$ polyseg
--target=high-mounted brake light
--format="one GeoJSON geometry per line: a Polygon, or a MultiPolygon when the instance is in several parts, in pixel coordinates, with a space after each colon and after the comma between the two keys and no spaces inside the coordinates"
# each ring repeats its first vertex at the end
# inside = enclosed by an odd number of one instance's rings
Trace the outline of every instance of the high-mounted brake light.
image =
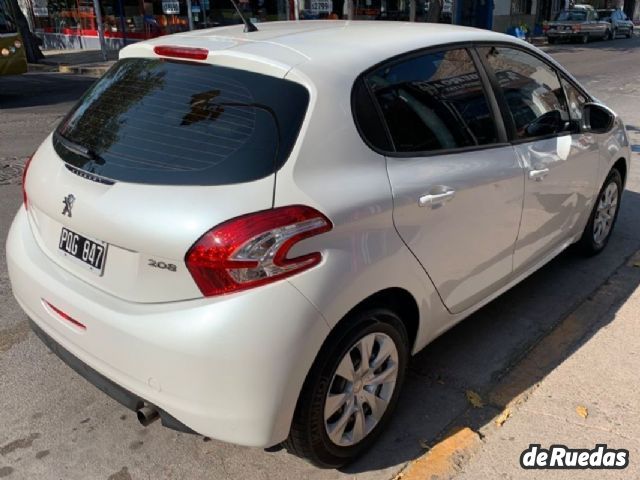
{"type": "Polygon", "coordinates": [[[207,49],[191,47],[167,46],[154,46],[154,52],[158,55],[175,58],[195,60],[206,60],[208,56],[209,52],[207,49]]]}
{"type": "Polygon", "coordinates": [[[26,182],[28,169],[32,160],[33,156],[30,156],[26,161],[23,169],[22,180],[22,184],[23,202],[26,209],[28,209],[28,199],[26,189],[26,182]]]}
{"type": "Polygon", "coordinates": [[[287,256],[292,247],[302,240],[332,230],[332,224],[328,218],[316,210],[307,206],[295,205],[268,210],[242,216],[223,223],[204,234],[189,250],[185,259],[186,265],[199,288],[205,296],[221,295],[264,285],[304,271],[320,263],[322,256],[319,251],[292,258],[287,256]]]}

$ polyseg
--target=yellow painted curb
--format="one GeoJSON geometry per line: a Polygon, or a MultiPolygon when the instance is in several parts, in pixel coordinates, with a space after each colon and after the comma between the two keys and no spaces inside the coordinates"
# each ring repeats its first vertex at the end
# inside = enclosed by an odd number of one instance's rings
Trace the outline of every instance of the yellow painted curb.
{"type": "Polygon", "coordinates": [[[457,427],[441,441],[435,445],[427,452],[420,457],[410,463],[396,478],[398,480],[427,480],[438,479],[440,480],[452,477],[456,472],[456,465],[459,461],[460,457],[467,456],[480,446],[481,442],[479,435],[468,427],[457,427]]]}

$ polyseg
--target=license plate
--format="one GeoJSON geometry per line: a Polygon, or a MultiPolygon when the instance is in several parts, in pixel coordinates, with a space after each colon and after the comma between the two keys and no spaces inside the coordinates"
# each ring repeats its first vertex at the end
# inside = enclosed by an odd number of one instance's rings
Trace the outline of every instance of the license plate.
{"type": "Polygon", "coordinates": [[[105,260],[108,246],[105,242],[96,241],[74,232],[63,227],[61,231],[59,243],[59,250],[66,256],[74,260],[79,262],[86,268],[97,274],[102,275],[104,271],[105,260]]]}

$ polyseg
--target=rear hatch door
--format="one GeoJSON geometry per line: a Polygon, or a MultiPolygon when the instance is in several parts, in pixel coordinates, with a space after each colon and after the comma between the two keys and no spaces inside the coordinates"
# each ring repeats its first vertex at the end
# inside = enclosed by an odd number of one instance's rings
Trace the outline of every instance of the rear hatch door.
{"type": "Polygon", "coordinates": [[[276,172],[284,164],[296,140],[308,103],[308,91],[299,84],[279,78],[228,67],[153,59],[129,58],[120,61],[93,86],[34,155],[26,181],[30,221],[37,241],[50,258],[61,267],[100,289],[123,299],[139,302],[163,302],[202,297],[184,262],[185,254],[201,235],[219,223],[240,215],[272,207],[276,172]]]}

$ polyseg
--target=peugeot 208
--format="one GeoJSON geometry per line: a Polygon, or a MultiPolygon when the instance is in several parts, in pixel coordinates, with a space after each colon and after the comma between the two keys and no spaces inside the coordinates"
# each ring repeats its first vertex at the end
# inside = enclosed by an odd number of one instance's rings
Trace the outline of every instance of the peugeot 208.
{"type": "Polygon", "coordinates": [[[24,202],[13,223],[7,241],[8,266],[14,294],[40,337],[71,366],[133,411],[145,425],[158,416],[165,426],[248,446],[280,445],[320,466],[339,467],[366,450],[384,429],[397,402],[409,356],[576,242],[587,255],[601,252],[612,234],[629,165],[630,150],[621,119],[591,96],[556,61],[520,40],[492,32],[444,25],[373,22],[307,21],[261,24],[259,31],[245,33],[240,26],[190,32],[138,43],[120,50],[120,60],[89,90],[33,155],[24,171],[24,202]]]}

